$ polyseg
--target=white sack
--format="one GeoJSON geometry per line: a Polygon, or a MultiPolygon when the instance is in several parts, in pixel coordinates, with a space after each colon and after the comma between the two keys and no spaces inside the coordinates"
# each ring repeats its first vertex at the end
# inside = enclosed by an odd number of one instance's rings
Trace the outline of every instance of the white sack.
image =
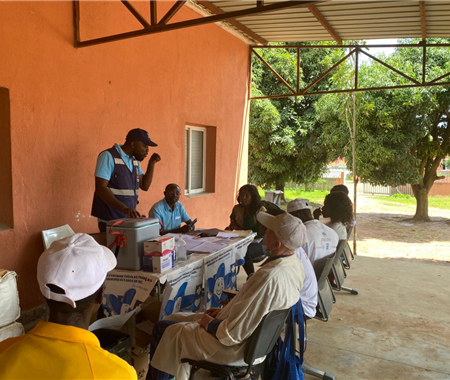
{"type": "Polygon", "coordinates": [[[22,324],[15,322],[14,322],[9,325],[0,328],[0,342],[1,342],[9,338],[15,337],[25,334],[24,329],[22,324]]]}
{"type": "Polygon", "coordinates": [[[14,272],[0,269],[0,327],[9,325],[20,317],[19,297],[17,285],[17,274],[14,272]]]}

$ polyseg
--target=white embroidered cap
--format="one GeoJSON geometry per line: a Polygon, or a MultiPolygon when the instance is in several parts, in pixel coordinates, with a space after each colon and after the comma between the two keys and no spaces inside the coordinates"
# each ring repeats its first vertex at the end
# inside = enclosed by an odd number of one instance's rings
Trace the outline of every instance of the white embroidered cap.
{"type": "Polygon", "coordinates": [[[76,302],[93,294],[102,286],[106,278],[107,273],[116,267],[117,261],[112,251],[105,247],[98,244],[91,236],[82,233],[78,233],[71,236],[53,242],[49,248],[40,256],[37,269],[37,278],[41,292],[45,298],[69,304],[76,309],[76,302]],[[53,292],[47,285],[55,285],[63,290],[64,294],[53,292]]]}
{"type": "Polygon", "coordinates": [[[287,211],[288,213],[305,209],[311,209],[310,203],[308,199],[298,198],[296,198],[296,199],[288,203],[287,207],[287,211]]]}
{"type": "Polygon", "coordinates": [[[263,225],[274,232],[275,234],[284,246],[289,249],[294,250],[301,247],[307,243],[307,234],[305,226],[301,220],[287,213],[285,213],[275,216],[269,214],[264,212],[259,212],[257,215],[257,220],[263,225]]]}

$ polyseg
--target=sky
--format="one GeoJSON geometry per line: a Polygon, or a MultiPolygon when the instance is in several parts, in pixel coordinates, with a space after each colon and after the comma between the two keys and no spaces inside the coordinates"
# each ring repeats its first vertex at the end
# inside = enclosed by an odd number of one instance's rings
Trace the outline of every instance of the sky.
{"type": "MultiPolygon", "coordinates": [[[[395,49],[396,48],[370,48],[368,51],[369,54],[376,56],[382,52],[383,52],[387,55],[389,55],[393,53],[395,49]]],[[[376,39],[372,40],[368,40],[366,41],[367,45],[386,44],[395,44],[397,43],[397,39],[376,39]]],[[[364,54],[360,54],[358,58],[362,61],[368,61],[371,59],[364,54]]]]}

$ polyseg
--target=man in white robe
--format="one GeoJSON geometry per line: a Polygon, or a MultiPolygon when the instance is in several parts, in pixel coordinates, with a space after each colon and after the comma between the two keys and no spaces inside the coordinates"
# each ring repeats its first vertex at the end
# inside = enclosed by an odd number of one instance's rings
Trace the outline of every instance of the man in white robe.
{"type": "Polygon", "coordinates": [[[182,359],[205,360],[221,364],[230,364],[243,363],[245,343],[255,330],[265,315],[272,311],[288,309],[298,302],[304,278],[303,266],[293,252],[306,243],[306,231],[302,221],[286,213],[275,217],[261,211],[257,217],[258,221],[267,228],[264,240],[265,248],[272,253],[261,267],[244,285],[236,297],[222,309],[209,309],[205,313],[172,315],[168,317],[171,321],[163,320],[156,324],[153,333],[151,347],[151,364],[146,380],[164,380],[169,378],[169,374],[175,375],[177,380],[188,380],[190,372],[190,365],[181,362],[182,359]]]}

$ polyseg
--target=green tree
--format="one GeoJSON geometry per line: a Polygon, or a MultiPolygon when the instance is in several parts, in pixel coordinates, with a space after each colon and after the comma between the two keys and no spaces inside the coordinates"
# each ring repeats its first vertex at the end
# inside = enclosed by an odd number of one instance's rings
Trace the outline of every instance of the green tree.
{"type": "MultiPolygon", "coordinates": [[[[264,186],[274,186],[280,190],[284,190],[284,184],[288,181],[294,181],[298,183],[305,183],[312,182],[318,179],[326,168],[326,164],[337,158],[338,154],[328,146],[328,140],[324,134],[315,112],[314,105],[318,98],[317,96],[295,97],[252,100],[250,111],[249,164],[249,177],[253,183],[264,186]]],[[[287,83],[296,89],[297,55],[296,50],[288,47],[282,49],[261,49],[257,51],[282,77],[287,83]]],[[[332,53],[331,49],[301,49],[301,55],[300,88],[316,79],[329,66],[332,53]]],[[[253,57],[253,78],[252,95],[257,96],[279,94],[289,94],[288,88],[277,78],[270,71],[258,58],[253,57]]],[[[323,82],[317,85],[316,89],[320,89],[327,85],[323,82]]]]}
{"type": "MultiPolygon", "coordinates": [[[[420,221],[429,221],[428,210],[428,193],[434,182],[438,178],[437,171],[442,161],[450,152],[450,127],[448,123],[450,108],[450,88],[443,86],[371,91],[358,94],[357,105],[356,163],[358,176],[365,181],[374,184],[396,186],[410,183],[417,202],[416,211],[413,220],[420,221]]],[[[329,131],[336,144],[344,147],[343,154],[351,163],[351,152],[346,144],[349,138],[342,106],[343,99],[342,95],[335,94],[322,97],[316,108],[325,129],[329,131]]],[[[412,84],[409,80],[376,63],[366,63],[361,66],[360,75],[360,86],[385,86],[401,84],[412,84]]],[[[401,70],[414,79],[422,81],[422,49],[399,48],[389,57],[385,58],[386,62],[401,70]]],[[[434,48],[427,51],[427,78],[431,79],[439,77],[450,70],[450,51],[446,48],[434,48]]],[[[417,44],[420,40],[409,39],[400,41],[404,43],[417,44]]]]}

